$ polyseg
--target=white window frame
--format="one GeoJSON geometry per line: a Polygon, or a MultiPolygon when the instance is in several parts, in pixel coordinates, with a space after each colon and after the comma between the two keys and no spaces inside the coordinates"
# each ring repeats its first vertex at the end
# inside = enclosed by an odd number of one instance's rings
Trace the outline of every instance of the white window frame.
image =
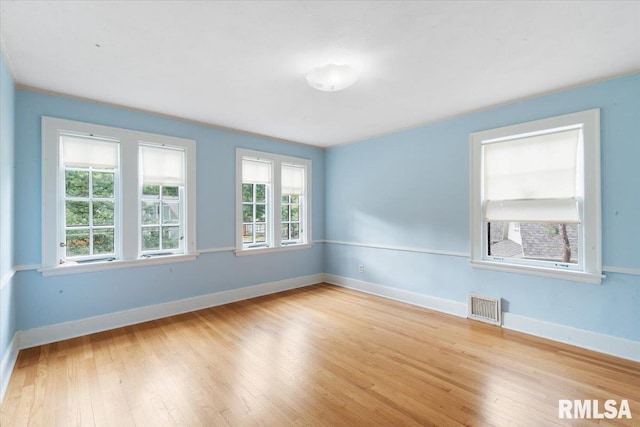
{"type": "Polygon", "coordinates": [[[602,279],[601,243],[600,133],[600,109],[594,109],[585,111],[473,133],[469,136],[471,153],[470,164],[470,220],[471,266],[478,268],[534,275],[589,283],[600,284],[602,279]],[[483,171],[482,146],[485,141],[506,140],[525,135],[533,135],[554,129],[558,129],[578,126],[582,129],[583,141],[583,159],[578,159],[582,168],[584,193],[578,196],[578,211],[581,219],[579,227],[580,238],[578,250],[578,265],[568,265],[564,263],[536,262],[526,262],[487,256],[486,227],[483,220],[483,202],[482,187],[483,171]]]}
{"type": "Polygon", "coordinates": [[[195,154],[196,144],[194,140],[160,135],[113,127],[43,116],[41,121],[42,127],[42,265],[39,271],[45,276],[50,276],[98,271],[111,269],[189,261],[195,260],[197,256],[196,235],[196,165],[195,154]],[[116,231],[118,246],[115,250],[119,257],[113,261],[94,262],[78,264],[68,263],[60,264],[60,248],[63,211],[64,182],[61,177],[60,135],[65,133],[119,140],[119,180],[117,188],[119,212],[115,215],[121,219],[116,231]],[[185,153],[185,186],[184,251],[179,254],[147,258],[142,256],[140,248],[141,222],[141,190],[142,186],[139,168],[139,148],[141,144],[173,147],[183,149],[185,153]]]}
{"type": "Polygon", "coordinates": [[[311,200],[312,178],[312,164],[311,160],[251,150],[240,148],[236,148],[236,256],[251,255],[282,251],[305,249],[312,246],[311,200]],[[268,247],[247,248],[243,246],[242,231],[243,220],[242,209],[242,162],[243,158],[264,161],[271,163],[271,191],[267,192],[268,201],[267,224],[268,247]],[[281,194],[281,176],[283,164],[304,167],[305,171],[304,193],[301,205],[301,227],[299,243],[289,243],[283,244],[281,233],[281,194]]]}

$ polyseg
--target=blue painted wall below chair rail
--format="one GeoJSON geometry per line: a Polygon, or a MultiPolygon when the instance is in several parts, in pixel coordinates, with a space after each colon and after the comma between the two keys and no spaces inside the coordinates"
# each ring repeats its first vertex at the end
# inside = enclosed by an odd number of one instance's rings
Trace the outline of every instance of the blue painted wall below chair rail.
{"type": "Polygon", "coordinates": [[[470,133],[595,108],[601,108],[602,253],[604,265],[640,271],[640,138],[637,130],[640,123],[640,73],[591,85],[564,91],[328,150],[326,160],[326,237],[328,241],[356,243],[366,247],[328,243],[324,268],[327,273],[465,303],[469,292],[505,298],[505,311],[524,316],[633,340],[640,342],[640,275],[609,273],[601,286],[516,274],[473,269],[466,256],[469,252],[470,133]],[[453,252],[447,255],[367,247],[367,245],[453,252]],[[363,274],[357,269],[360,264],[365,266],[363,274]]]}

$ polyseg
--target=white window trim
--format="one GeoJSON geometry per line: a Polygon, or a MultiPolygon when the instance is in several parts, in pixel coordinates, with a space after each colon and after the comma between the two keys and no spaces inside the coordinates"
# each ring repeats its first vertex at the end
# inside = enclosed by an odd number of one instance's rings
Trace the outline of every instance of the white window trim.
{"type": "Polygon", "coordinates": [[[307,249],[312,247],[312,217],[311,212],[312,190],[312,164],[310,160],[245,149],[237,147],[236,152],[236,246],[235,252],[237,256],[254,255],[277,252],[307,249]],[[273,247],[243,248],[242,233],[242,159],[246,157],[266,160],[272,162],[272,173],[271,192],[272,202],[270,219],[271,223],[267,224],[273,236],[273,247]],[[281,164],[292,164],[305,167],[305,190],[304,194],[305,202],[303,209],[304,224],[303,235],[300,243],[282,245],[281,238],[281,223],[280,219],[281,205],[281,164]]]}
{"type": "Polygon", "coordinates": [[[601,198],[600,175],[600,109],[593,109],[585,111],[473,133],[470,136],[470,223],[471,263],[473,267],[583,282],[601,284],[602,277],[601,240],[601,198]],[[583,224],[581,251],[582,270],[573,270],[532,265],[520,265],[516,263],[502,262],[486,259],[483,252],[484,242],[482,211],[482,142],[517,135],[539,132],[543,130],[578,125],[583,125],[584,155],[584,183],[585,193],[581,205],[583,224]]]}
{"type": "Polygon", "coordinates": [[[119,128],[42,116],[42,266],[39,270],[44,276],[70,274],[136,266],[153,265],[194,260],[198,254],[196,244],[196,159],[195,154],[196,144],[194,140],[160,135],[119,128]],[[73,265],[60,265],[58,254],[61,210],[59,193],[60,189],[59,174],[60,157],[59,136],[61,132],[117,138],[120,142],[120,211],[121,225],[118,236],[133,236],[124,241],[119,237],[121,258],[115,261],[97,262],[73,265]],[[185,150],[186,163],[185,190],[185,204],[186,208],[184,253],[150,258],[141,258],[139,243],[141,226],[140,222],[141,188],[139,169],[139,147],[141,143],[179,147],[185,150]]]}

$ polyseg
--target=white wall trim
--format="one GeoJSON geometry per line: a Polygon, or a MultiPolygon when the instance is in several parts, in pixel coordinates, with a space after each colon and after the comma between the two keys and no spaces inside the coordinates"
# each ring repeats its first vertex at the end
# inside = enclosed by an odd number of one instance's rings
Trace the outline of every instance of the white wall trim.
{"type": "Polygon", "coordinates": [[[640,342],[577,328],[556,323],[548,322],[507,312],[503,314],[503,327],[509,329],[583,348],[635,361],[640,363],[640,342]]]}
{"type": "Polygon", "coordinates": [[[197,253],[201,254],[212,253],[226,252],[231,251],[235,251],[236,247],[234,246],[232,247],[226,247],[214,248],[198,249],[197,253]]]}
{"type": "Polygon", "coordinates": [[[36,270],[40,269],[42,266],[39,264],[27,264],[23,265],[18,265],[14,267],[15,271],[17,272],[21,271],[36,270]]]}
{"type": "Polygon", "coordinates": [[[437,311],[461,317],[467,317],[467,304],[450,300],[413,292],[371,283],[330,274],[325,274],[325,282],[347,288],[386,298],[437,311]]]}
{"type": "Polygon", "coordinates": [[[4,356],[0,362],[0,404],[2,403],[14,368],[17,361],[19,350],[19,339],[15,333],[4,356]]]}
{"type": "Polygon", "coordinates": [[[635,275],[640,276],[640,268],[628,268],[624,267],[608,266],[603,266],[602,269],[606,272],[620,273],[622,274],[635,275]]]}
{"type": "MultiPolygon", "coordinates": [[[[466,252],[422,248],[376,244],[334,240],[317,240],[313,243],[323,243],[350,246],[371,248],[396,251],[400,251],[422,253],[453,256],[469,258],[470,254],[466,252]]],[[[632,275],[640,275],[640,268],[634,268],[611,266],[602,266],[602,271],[616,273],[632,275]]],[[[600,277],[605,278],[601,274],[600,277]]]]}
{"type": "Polygon", "coordinates": [[[0,291],[9,283],[15,274],[17,270],[16,271],[16,267],[13,267],[8,270],[0,279],[0,291]]]}
{"type": "Polygon", "coordinates": [[[19,349],[23,349],[82,336],[94,333],[193,311],[275,293],[323,282],[324,274],[316,274],[219,292],[148,306],[71,321],[36,328],[17,332],[19,349]]]}
{"type": "MultiPolygon", "coordinates": [[[[503,315],[503,327],[509,329],[567,344],[626,359],[640,362],[640,342],[550,322],[540,320],[506,312],[503,315]]],[[[429,296],[409,291],[379,285],[335,275],[325,274],[325,282],[386,298],[462,317],[467,317],[467,304],[461,302],[429,296]]]]}
{"type": "Polygon", "coordinates": [[[399,251],[422,253],[463,257],[469,258],[469,252],[464,252],[443,250],[411,247],[401,246],[396,246],[380,244],[363,243],[347,241],[327,240],[323,240],[324,243],[343,245],[379,249],[399,251]]]}

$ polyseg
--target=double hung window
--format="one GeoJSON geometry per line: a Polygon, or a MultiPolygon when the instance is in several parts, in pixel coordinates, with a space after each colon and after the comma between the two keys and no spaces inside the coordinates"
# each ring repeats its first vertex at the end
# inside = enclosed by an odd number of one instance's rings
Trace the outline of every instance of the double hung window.
{"type": "Polygon", "coordinates": [[[574,280],[599,283],[601,279],[600,240],[599,126],[599,109],[471,134],[472,163],[471,198],[472,262],[477,267],[524,272],[574,280]]]}
{"type": "Polygon", "coordinates": [[[237,241],[237,254],[257,253],[286,248],[299,248],[310,244],[310,192],[311,162],[307,160],[241,149],[237,149],[237,222],[239,226],[237,241]]]}
{"type": "Polygon", "coordinates": [[[62,163],[60,174],[65,187],[62,194],[63,218],[61,226],[60,252],[64,259],[87,260],[112,259],[118,256],[117,250],[116,225],[118,204],[117,183],[119,176],[119,142],[115,140],[102,139],[64,134],[60,138],[62,163]]]}
{"type": "Polygon", "coordinates": [[[195,238],[195,141],[47,117],[42,118],[43,210],[43,244],[42,248],[43,274],[48,275],[99,270],[116,266],[126,266],[146,258],[174,255],[156,263],[193,259],[196,253],[195,238]],[[58,270],[59,266],[70,267],[58,270]]]}

